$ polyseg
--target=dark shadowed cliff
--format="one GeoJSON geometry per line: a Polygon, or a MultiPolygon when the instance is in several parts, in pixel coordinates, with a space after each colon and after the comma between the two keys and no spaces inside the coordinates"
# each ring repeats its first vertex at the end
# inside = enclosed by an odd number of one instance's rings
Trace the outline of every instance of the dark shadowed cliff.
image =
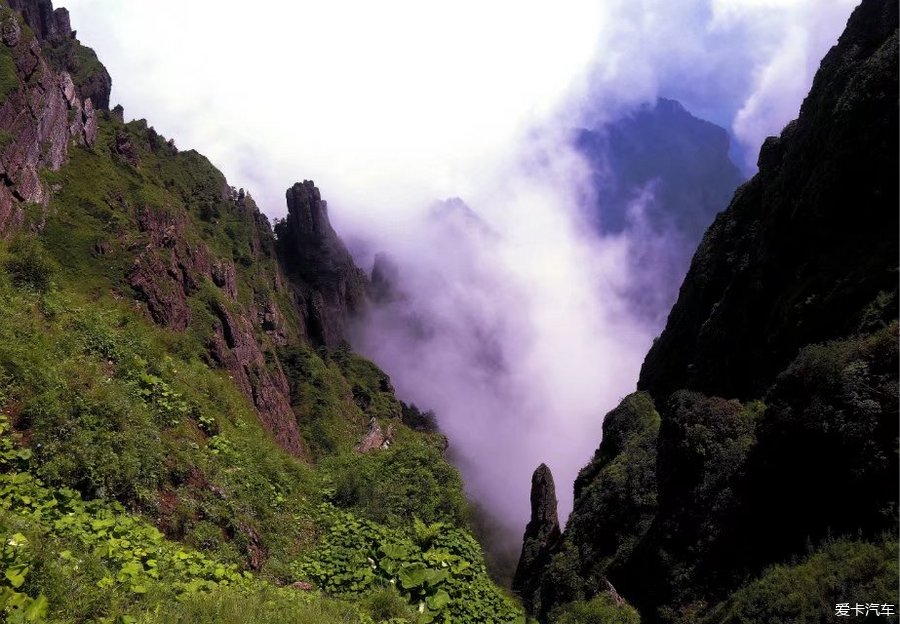
{"type": "Polygon", "coordinates": [[[780,136],[767,139],[759,154],[760,173],[738,191],[727,210],[715,220],[696,253],[664,332],[648,353],[638,386],[660,398],[681,387],[733,398],[758,397],[803,345],[847,335],[862,324],[896,317],[898,194],[896,39],[896,2],[864,3],[839,41],[824,59],[797,119],[786,127],[780,136]]]}

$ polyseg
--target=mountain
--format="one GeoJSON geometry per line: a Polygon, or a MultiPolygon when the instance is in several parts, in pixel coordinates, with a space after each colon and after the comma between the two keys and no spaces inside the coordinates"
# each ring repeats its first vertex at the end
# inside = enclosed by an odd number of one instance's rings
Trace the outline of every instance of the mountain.
{"type": "Polygon", "coordinates": [[[676,230],[695,244],[744,178],[729,157],[729,137],[727,131],[712,123],[694,117],[677,101],[660,98],[652,105],[644,105],[627,115],[598,129],[579,129],[574,135],[574,145],[590,166],[597,200],[594,218],[597,229],[603,233],[618,233],[628,227],[630,205],[648,188],[657,199],[646,208],[645,216],[656,230],[676,230]]]}
{"type": "Polygon", "coordinates": [[[862,0],[837,43],[825,57],[797,119],[761,147],[758,174],[740,188],[703,237],[664,330],[646,357],[636,392],[605,417],[600,448],[575,482],[575,508],[561,536],[538,544],[527,531],[522,561],[539,551],[544,559],[521,585],[526,606],[542,621],[635,621],[630,602],[647,622],[685,623],[830,622],[837,604],[876,599],[897,605],[898,414],[897,296],[898,232],[898,10],[895,1],[862,0]],[[577,619],[584,612],[598,619],[577,619]]]}
{"type": "Polygon", "coordinates": [[[652,105],[644,105],[627,115],[596,129],[579,129],[574,133],[573,146],[589,167],[594,197],[587,215],[599,236],[626,235],[641,243],[632,247],[630,257],[632,280],[627,293],[635,313],[652,321],[657,328],[663,325],[666,314],[677,297],[677,287],[687,271],[693,251],[718,212],[722,210],[744,178],[729,157],[729,136],[726,130],[693,116],[677,101],[661,98],[652,105]]]}
{"type": "Polygon", "coordinates": [[[13,0],[0,6],[0,268],[0,563],[0,620],[14,622],[342,622],[403,621],[510,622],[520,618],[520,608],[491,582],[469,524],[460,476],[444,457],[448,440],[434,428],[432,416],[397,400],[390,379],[376,365],[354,353],[345,340],[349,320],[366,309],[368,281],[329,222],[328,206],[312,181],[297,182],[286,191],[287,218],[272,226],[247,191],[233,188],[204,155],[179,149],[144,120],[126,122],[121,106],[108,109],[111,80],[93,51],[79,43],[64,9],[54,9],[49,0],[13,0]]]}

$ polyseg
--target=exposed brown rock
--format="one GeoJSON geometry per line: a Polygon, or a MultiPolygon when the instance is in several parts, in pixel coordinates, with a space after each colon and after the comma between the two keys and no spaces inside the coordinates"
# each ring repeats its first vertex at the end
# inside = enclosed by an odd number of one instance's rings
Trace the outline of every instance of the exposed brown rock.
{"type": "Polygon", "coordinates": [[[205,245],[192,245],[185,239],[186,216],[182,213],[147,207],[142,210],[138,217],[139,230],[147,237],[145,247],[139,254],[127,280],[147,306],[152,318],[159,324],[180,331],[186,329],[190,323],[191,316],[186,297],[198,289],[203,279],[211,274],[209,253],[205,245]]]}
{"type": "Polygon", "coordinates": [[[238,527],[240,534],[244,536],[247,541],[246,548],[246,553],[248,565],[252,571],[259,571],[266,557],[266,552],[261,539],[256,529],[247,523],[241,522],[238,527]]]}
{"type": "Polygon", "coordinates": [[[139,152],[132,139],[131,135],[123,129],[118,131],[115,136],[113,150],[133,167],[136,168],[140,165],[140,157],[139,152]]]}
{"type": "Polygon", "coordinates": [[[65,8],[53,9],[51,0],[10,0],[9,6],[18,13],[31,30],[44,49],[44,55],[52,70],[58,72],[68,72],[79,77],[76,89],[79,99],[84,100],[91,99],[95,108],[108,109],[111,86],[111,77],[105,68],[96,58],[94,51],[81,45],[76,38],[76,34],[71,28],[69,13],[65,8]]]}
{"type": "Polygon", "coordinates": [[[211,276],[215,284],[224,290],[230,300],[235,301],[237,297],[236,271],[233,262],[221,260],[216,260],[211,267],[211,276]]]}
{"type": "Polygon", "coordinates": [[[71,28],[69,14],[65,8],[53,9],[52,0],[9,0],[8,3],[11,8],[21,14],[24,20],[40,40],[46,40],[71,38],[74,34],[71,28]]]}
{"type": "Polygon", "coordinates": [[[375,450],[383,450],[388,448],[393,440],[394,430],[393,425],[390,425],[383,431],[376,418],[370,420],[369,428],[365,436],[355,448],[358,453],[366,453],[375,450]]]}
{"type": "Polygon", "coordinates": [[[300,456],[305,455],[305,449],[289,399],[290,386],[277,360],[269,366],[251,325],[244,316],[234,315],[223,303],[215,303],[212,309],[220,321],[212,339],[211,350],[214,358],[230,372],[235,382],[244,394],[251,399],[258,411],[262,423],[282,447],[293,454],[300,456]]]}
{"type": "Polygon", "coordinates": [[[146,304],[153,320],[159,324],[180,331],[187,328],[191,319],[190,309],[188,308],[183,290],[179,286],[170,272],[172,268],[164,262],[160,256],[149,250],[140,256],[128,278],[130,284],[146,304]]]}
{"type": "MultiPolygon", "coordinates": [[[[97,121],[91,101],[83,102],[78,98],[71,76],[67,73],[54,71],[47,63],[38,40],[22,31],[16,14],[6,11],[0,14],[0,37],[12,53],[20,83],[19,88],[6,96],[0,105],[0,132],[9,139],[0,146],[0,213],[0,236],[22,226],[23,218],[20,203],[27,202],[48,206],[50,192],[38,175],[42,169],[58,170],[67,158],[70,138],[90,147],[96,139],[97,121]]],[[[58,27],[49,25],[45,4],[37,1],[32,8],[46,28],[59,32],[58,27]]]]}
{"type": "Polygon", "coordinates": [[[18,20],[14,19],[4,19],[0,27],[0,38],[7,47],[14,47],[19,44],[21,35],[21,27],[18,20]]]}
{"type": "Polygon", "coordinates": [[[258,308],[259,316],[259,322],[263,330],[272,340],[276,344],[282,346],[286,345],[288,341],[287,330],[283,317],[278,307],[274,302],[267,300],[263,306],[258,308]]]}

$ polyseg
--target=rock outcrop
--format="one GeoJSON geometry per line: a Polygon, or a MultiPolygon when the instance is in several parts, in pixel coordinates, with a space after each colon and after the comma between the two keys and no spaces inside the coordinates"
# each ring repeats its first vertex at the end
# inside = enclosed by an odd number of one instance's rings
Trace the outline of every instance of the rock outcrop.
{"type": "Polygon", "coordinates": [[[313,341],[332,347],[339,345],[345,338],[345,325],[351,316],[362,314],[366,307],[366,275],[355,264],[347,248],[335,232],[329,221],[326,202],[322,200],[319,189],[309,180],[294,184],[286,193],[288,210],[286,220],[276,226],[280,255],[285,270],[295,280],[306,312],[308,335],[313,341]]]}
{"type": "Polygon", "coordinates": [[[51,0],[8,0],[9,7],[20,13],[24,21],[41,41],[45,41],[72,38],[74,34],[71,28],[69,13],[67,9],[63,8],[54,9],[51,0]]]}
{"type": "Polygon", "coordinates": [[[392,442],[394,433],[393,425],[389,425],[383,430],[376,418],[371,418],[368,431],[361,441],[355,447],[356,452],[362,453],[366,453],[377,450],[383,450],[388,448],[392,442]]]}
{"type": "MultiPolygon", "coordinates": [[[[229,371],[237,386],[258,411],[262,423],[280,445],[291,453],[301,456],[305,454],[304,446],[290,401],[290,385],[276,358],[266,358],[266,347],[261,335],[283,333],[274,344],[287,341],[277,308],[269,301],[258,301],[250,308],[239,302],[236,269],[232,261],[215,257],[206,244],[193,240],[189,233],[188,216],[184,211],[146,207],[138,213],[138,225],[142,236],[136,244],[140,245],[128,281],[154,321],[178,332],[190,328],[193,319],[189,300],[207,281],[218,287],[221,296],[207,302],[215,322],[208,338],[212,360],[229,371]]],[[[255,235],[256,244],[263,247],[267,234],[265,230],[255,235]]],[[[253,210],[242,197],[238,209],[253,210]]],[[[268,231],[268,246],[271,254],[271,235],[268,231]]]]}
{"type": "Polygon", "coordinates": [[[394,302],[401,295],[398,289],[399,281],[399,269],[396,263],[385,253],[377,253],[374,258],[373,268],[371,273],[369,291],[370,298],[377,304],[394,302]]]}
{"type": "Polygon", "coordinates": [[[262,423],[282,448],[295,455],[305,456],[305,447],[290,402],[290,384],[276,359],[267,360],[253,326],[247,316],[233,313],[221,301],[213,305],[213,311],[218,319],[211,342],[212,354],[216,361],[230,372],[233,379],[244,395],[248,397],[257,409],[262,423]]]}
{"type": "Polygon", "coordinates": [[[513,590],[520,595],[528,608],[534,608],[534,593],[540,582],[539,572],[547,566],[552,549],[556,546],[560,536],[560,525],[558,516],[556,490],[552,474],[548,466],[542,464],[533,472],[530,498],[531,504],[531,516],[524,533],[522,551],[512,584],[513,590]]]}
{"type": "MultiPolygon", "coordinates": [[[[55,172],[66,161],[70,141],[90,146],[96,141],[97,127],[96,113],[91,99],[81,100],[69,72],[55,70],[46,59],[39,41],[20,25],[18,13],[4,8],[0,12],[0,32],[2,36],[0,47],[0,71],[3,87],[0,97],[0,182],[0,236],[22,226],[24,202],[47,207],[50,191],[39,175],[44,168],[55,172]]],[[[45,28],[58,31],[59,26],[54,22],[45,28]]]]}
{"type": "Polygon", "coordinates": [[[65,8],[53,8],[51,0],[10,0],[9,5],[13,10],[18,12],[40,42],[46,59],[55,71],[68,73],[73,77],[79,98],[84,101],[90,99],[95,108],[106,110],[109,108],[109,100],[111,88],[111,77],[92,49],[82,46],[76,38],[76,34],[71,27],[69,13],[65,8]]]}

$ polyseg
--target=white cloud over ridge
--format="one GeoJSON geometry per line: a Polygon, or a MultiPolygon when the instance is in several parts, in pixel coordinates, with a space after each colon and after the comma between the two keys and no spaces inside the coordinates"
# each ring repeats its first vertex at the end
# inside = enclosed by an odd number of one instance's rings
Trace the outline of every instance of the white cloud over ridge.
{"type": "Polygon", "coordinates": [[[114,78],[113,102],[123,103],[127,118],[143,117],[182,148],[197,148],[223,170],[232,184],[249,188],[267,215],[284,215],[284,189],[298,179],[313,178],[329,203],[337,231],[397,257],[413,311],[425,317],[434,329],[428,341],[409,341],[399,317],[381,312],[359,339],[390,373],[403,397],[435,411],[458,451],[467,483],[480,499],[518,531],[527,515],[529,472],[543,460],[554,469],[564,514],[571,508],[571,482],[598,442],[602,415],[633,389],[640,363],[657,328],[630,318],[621,293],[631,276],[627,260],[630,246],[665,243],[619,237],[596,240],[578,218],[590,194],[582,164],[568,147],[562,131],[579,123],[599,124],[659,95],[679,99],[693,113],[730,127],[751,167],[762,139],[794,118],[820,59],[837,37],[857,0],[564,0],[552,4],[506,0],[437,2],[414,0],[309,2],[180,0],[67,0],[80,40],[95,48],[114,78]],[[456,241],[424,216],[434,199],[461,196],[499,236],[486,242],[465,228],[456,241]],[[486,349],[495,353],[503,370],[480,365],[486,349]]]}

